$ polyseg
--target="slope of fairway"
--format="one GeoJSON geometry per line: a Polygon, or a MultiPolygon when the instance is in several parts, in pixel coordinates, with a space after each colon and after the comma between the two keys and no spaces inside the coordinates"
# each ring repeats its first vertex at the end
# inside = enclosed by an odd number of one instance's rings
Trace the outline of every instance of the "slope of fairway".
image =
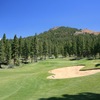
{"type": "Polygon", "coordinates": [[[52,70],[56,68],[60,68],[69,66],[73,66],[82,65],[86,66],[85,69],[92,68],[100,68],[100,66],[96,66],[96,65],[100,65],[100,60],[86,60],[86,59],[70,61],[70,60],[66,58],[67,59],[55,59],[43,61],[36,63],[25,65],[21,65],[23,66],[13,69],[1,69],[0,72],[0,100],[86,100],[86,99],[91,100],[99,100],[100,96],[100,73],[95,74],[87,76],[79,77],[77,78],[53,80],[49,80],[48,81],[47,76],[52,75],[47,72],[50,70],[52,70]],[[83,98],[84,96],[84,99],[83,98]]]}

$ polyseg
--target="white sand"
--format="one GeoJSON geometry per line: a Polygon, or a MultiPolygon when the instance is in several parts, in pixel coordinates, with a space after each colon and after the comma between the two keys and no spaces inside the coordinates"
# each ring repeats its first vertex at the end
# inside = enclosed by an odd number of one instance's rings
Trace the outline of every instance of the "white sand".
{"type": "Polygon", "coordinates": [[[85,71],[81,71],[79,70],[85,66],[74,66],[72,67],[68,67],[60,68],[49,71],[49,73],[52,73],[53,75],[47,77],[47,79],[60,79],[69,78],[78,77],[85,76],[93,74],[100,72],[100,69],[96,70],[89,70],[85,71]]]}

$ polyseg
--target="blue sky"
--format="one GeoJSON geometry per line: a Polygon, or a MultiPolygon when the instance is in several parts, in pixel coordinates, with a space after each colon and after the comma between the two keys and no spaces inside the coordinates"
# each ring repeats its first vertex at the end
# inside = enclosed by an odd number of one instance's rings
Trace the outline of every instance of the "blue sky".
{"type": "Polygon", "coordinates": [[[36,33],[40,33],[46,31],[51,28],[57,26],[66,26],[78,28],[83,28],[81,29],[87,28],[96,31],[100,31],[100,0],[0,0],[0,36],[1,38],[3,34],[6,33],[8,39],[9,38],[13,38],[15,34],[19,37],[20,36],[25,37],[34,35],[36,33]]]}

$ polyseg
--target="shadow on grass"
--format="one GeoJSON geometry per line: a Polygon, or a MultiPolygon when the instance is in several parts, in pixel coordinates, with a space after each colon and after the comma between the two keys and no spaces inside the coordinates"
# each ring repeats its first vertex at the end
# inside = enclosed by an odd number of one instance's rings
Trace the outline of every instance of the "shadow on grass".
{"type": "Polygon", "coordinates": [[[86,92],[87,93],[82,93],[75,95],[71,95],[65,94],[61,96],[63,97],[57,97],[43,98],[38,99],[41,100],[100,100],[100,94],[98,94],[86,92]]]}
{"type": "Polygon", "coordinates": [[[71,58],[70,61],[79,60],[83,59],[80,57],[74,57],[76,58],[71,58]]]}
{"type": "Polygon", "coordinates": [[[100,64],[96,64],[95,67],[100,67],[100,64]]]}

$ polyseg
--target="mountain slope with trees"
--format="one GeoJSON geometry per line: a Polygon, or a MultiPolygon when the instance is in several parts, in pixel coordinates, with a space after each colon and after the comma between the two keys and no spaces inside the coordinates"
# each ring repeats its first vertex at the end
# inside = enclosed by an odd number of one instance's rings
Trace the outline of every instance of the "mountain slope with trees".
{"type": "Polygon", "coordinates": [[[10,40],[6,39],[6,35],[5,33],[3,37],[0,41],[0,65],[5,64],[9,65],[10,64],[18,65],[21,63],[28,63],[29,61],[34,62],[32,61],[36,62],[39,60],[44,60],[48,58],[54,58],[70,56],[81,57],[91,57],[93,58],[100,57],[100,34],[97,35],[93,34],[88,34],[87,32],[83,34],[74,34],[77,32],[82,32],[81,29],[66,27],[55,27],[57,28],[53,28],[38,35],[36,33],[35,36],[25,37],[27,38],[21,38],[23,37],[17,38],[17,37],[15,34],[14,39],[10,40]]]}

